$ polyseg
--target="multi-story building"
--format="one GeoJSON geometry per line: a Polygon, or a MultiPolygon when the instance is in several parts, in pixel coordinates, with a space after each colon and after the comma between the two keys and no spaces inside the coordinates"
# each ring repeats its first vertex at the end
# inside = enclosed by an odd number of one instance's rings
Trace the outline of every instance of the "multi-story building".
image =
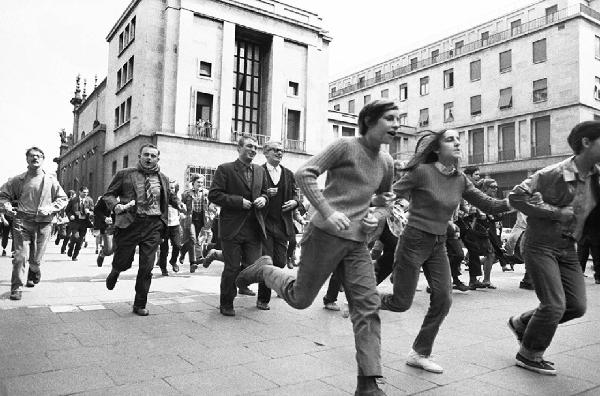
{"type": "MultiPolygon", "coordinates": [[[[108,34],[108,69],[105,92],[106,134],[103,154],[105,187],[119,169],[136,164],[139,147],[145,143],[155,143],[161,152],[161,171],[179,182],[186,182],[191,172],[206,174],[209,184],[217,165],[237,159],[237,139],[244,133],[255,135],[261,144],[270,139],[282,141],[287,153],[283,164],[294,170],[332,138],[327,132],[327,70],[329,38],[317,14],[273,0],[132,0],[108,34]]],[[[265,162],[260,154],[256,162],[265,162]]]]}
{"type": "Polygon", "coordinates": [[[331,82],[329,96],[330,110],[356,114],[367,101],[379,98],[389,98],[399,101],[403,124],[414,126],[416,131],[454,129],[459,131],[464,150],[462,164],[477,164],[484,174],[489,174],[497,180],[502,190],[509,190],[533,171],[564,158],[572,153],[565,139],[572,127],[579,122],[600,117],[600,0],[543,0],[472,28],[331,82]]]}

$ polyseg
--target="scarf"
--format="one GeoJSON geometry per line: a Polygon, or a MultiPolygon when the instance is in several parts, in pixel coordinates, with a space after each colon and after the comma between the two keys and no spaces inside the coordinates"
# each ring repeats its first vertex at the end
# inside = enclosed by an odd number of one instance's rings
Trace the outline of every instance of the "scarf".
{"type": "Polygon", "coordinates": [[[136,167],[138,171],[142,173],[143,175],[147,177],[149,175],[154,174],[160,172],[160,168],[158,164],[156,164],[151,168],[150,169],[143,167],[138,161],[137,167],[136,167]]]}

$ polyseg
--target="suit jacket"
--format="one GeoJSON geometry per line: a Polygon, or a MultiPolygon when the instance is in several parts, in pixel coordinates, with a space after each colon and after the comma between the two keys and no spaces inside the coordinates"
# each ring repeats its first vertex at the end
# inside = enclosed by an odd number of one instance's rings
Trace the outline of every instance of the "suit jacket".
{"type": "MultiPolygon", "coordinates": [[[[135,168],[127,168],[116,173],[103,197],[107,205],[108,210],[113,211],[114,207],[117,203],[126,204],[132,200],[139,202],[137,190],[138,183],[135,178],[145,177],[135,168]]],[[[171,205],[178,208],[180,204],[180,200],[176,195],[171,193],[169,187],[169,180],[167,176],[160,172],[158,174],[161,187],[160,206],[161,213],[160,217],[166,227],[168,223],[168,206],[171,205]]],[[[115,227],[123,229],[129,227],[135,219],[136,208],[135,206],[115,216],[115,227]]]]}
{"type": "MultiPolygon", "coordinates": [[[[281,167],[282,171],[279,185],[279,189],[283,192],[282,200],[285,202],[290,200],[294,200],[299,204],[295,208],[286,212],[281,212],[281,216],[284,223],[285,232],[288,237],[295,235],[295,231],[293,221],[293,211],[300,206],[300,204],[294,176],[292,171],[282,166],[281,167]]],[[[266,175],[268,175],[267,165],[266,163],[262,165],[266,175]]]]}
{"type": "Polygon", "coordinates": [[[91,220],[91,216],[84,212],[87,210],[93,213],[94,207],[94,203],[92,199],[88,196],[83,199],[83,208],[81,207],[80,202],[81,198],[79,196],[75,196],[69,200],[65,212],[68,217],[70,222],[77,222],[86,223],[90,228],[92,225],[91,220]],[[80,212],[85,215],[85,219],[80,219],[76,213],[76,212],[80,212]],[[75,221],[70,219],[71,215],[75,217],[75,221]]]}
{"type": "MultiPolygon", "coordinates": [[[[193,208],[192,199],[193,201],[192,194],[192,190],[185,190],[181,196],[181,200],[186,207],[186,217],[183,222],[185,227],[189,227],[192,223],[192,216],[193,208]]],[[[208,190],[201,188],[202,192],[204,211],[204,223],[207,224],[208,208],[209,204],[208,199],[208,190]]]]}
{"type": "Polygon", "coordinates": [[[253,206],[250,210],[243,210],[242,201],[244,197],[252,202],[259,197],[264,197],[268,201],[267,191],[268,185],[266,174],[264,168],[255,164],[251,164],[253,172],[253,183],[250,187],[246,181],[244,164],[239,160],[219,165],[214,175],[212,183],[208,194],[209,201],[221,207],[220,218],[220,236],[224,239],[232,239],[237,235],[252,211],[255,215],[258,221],[262,238],[266,240],[266,233],[264,219],[264,210],[260,210],[253,206]]]}

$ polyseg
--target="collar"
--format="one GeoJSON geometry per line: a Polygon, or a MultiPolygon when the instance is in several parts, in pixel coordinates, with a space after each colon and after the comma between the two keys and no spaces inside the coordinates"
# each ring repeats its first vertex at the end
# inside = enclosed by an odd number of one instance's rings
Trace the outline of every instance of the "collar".
{"type": "Polygon", "coordinates": [[[238,158],[235,162],[240,166],[247,169],[252,169],[252,163],[248,164],[246,164],[243,162],[238,158]]]}
{"type": "MultiPolygon", "coordinates": [[[[23,180],[27,177],[28,173],[28,171],[27,171],[23,173],[16,177],[19,178],[17,179],[23,180]]],[[[45,176],[46,174],[45,170],[43,168],[41,171],[41,174],[45,176]]]]}
{"type": "Polygon", "coordinates": [[[434,163],[434,166],[443,174],[447,176],[453,176],[457,174],[457,170],[455,166],[454,165],[449,167],[447,167],[440,162],[438,161],[434,163]]]}
{"type": "MultiPolygon", "coordinates": [[[[583,181],[585,179],[581,178],[579,170],[577,168],[575,161],[575,156],[571,156],[571,157],[564,161],[562,168],[563,179],[567,182],[572,182],[578,180],[583,181]]],[[[595,174],[600,174],[600,164],[595,164],[591,172],[588,173],[587,178],[595,174]]]]}
{"type": "Polygon", "coordinates": [[[278,165],[275,167],[271,165],[267,162],[266,165],[268,171],[271,172],[271,171],[280,172],[281,170],[281,165],[278,165]]]}

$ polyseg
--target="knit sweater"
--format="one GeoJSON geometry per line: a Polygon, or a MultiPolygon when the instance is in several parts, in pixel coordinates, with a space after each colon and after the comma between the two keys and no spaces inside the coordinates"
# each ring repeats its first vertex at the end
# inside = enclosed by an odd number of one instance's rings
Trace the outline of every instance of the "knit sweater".
{"type": "Polygon", "coordinates": [[[297,170],[295,177],[297,184],[311,204],[316,210],[311,219],[312,225],[330,234],[346,239],[360,242],[365,241],[367,236],[361,229],[361,221],[367,215],[373,194],[379,194],[391,191],[393,172],[393,160],[388,153],[367,147],[360,138],[340,138],[331,144],[321,152],[313,157],[297,170]],[[347,230],[339,231],[329,225],[326,220],[334,211],[338,211],[346,215],[352,223],[347,230]],[[327,171],[325,189],[321,192],[317,183],[317,177],[327,171]]]}
{"type": "Polygon", "coordinates": [[[448,223],[451,219],[454,212],[463,198],[485,212],[491,214],[509,211],[510,208],[506,200],[499,200],[488,196],[475,187],[463,172],[458,171],[451,175],[444,175],[433,163],[420,165],[408,172],[398,181],[394,184],[393,189],[398,197],[410,199],[408,222],[408,226],[436,235],[445,235],[448,223]]]}

